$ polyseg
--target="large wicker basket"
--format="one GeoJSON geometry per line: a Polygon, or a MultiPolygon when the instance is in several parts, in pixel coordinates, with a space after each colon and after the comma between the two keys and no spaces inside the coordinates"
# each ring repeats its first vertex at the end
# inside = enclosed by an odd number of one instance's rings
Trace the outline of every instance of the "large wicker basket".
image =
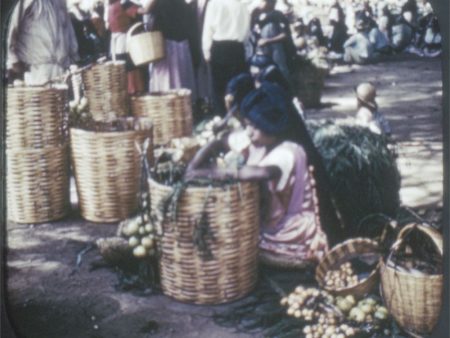
{"type": "Polygon", "coordinates": [[[148,117],[152,119],[154,124],[154,145],[162,145],[167,143],[173,139],[192,135],[192,113],[191,94],[190,90],[184,89],[166,92],[155,92],[148,95],[133,97],[131,101],[132,112],[135,117],[148,117]]]}
{"type": "Polygon", "coordinates": [[[299,65],[298,84],[298,96],[301,101],[306,108],[316,108],[320,106],[322,93],[326,71],[327,70],[319,68],[312,63],[303,62],[299,65]]]}
{"type": "Polygon", "coordinates": [[[365,295],[374,289],[379,279],[379,263],[367,278],[352,286],[341,288],[331,288],[325,285],[325,278],[328,271],[338,269],[340,265],[350,260],[363,254],[379,254],[380,250],[377,242],[364,238],[357,238],[353,239],[350,239],[334,247],[320,262],[316,269],[316,279],[320,287],[333,294],[343,296],[348,295],[352,295],[359,298],[365,295]]]}
{"type": "Polygon", "coordinates": [[[127,74],[124,61],[110,61],[96,64],[82,72],[82,77],[85,95],[88,99],[89,109],[93,118],[98,121],[110,121],[129,115],[129,98],[127,88],[127,74]]]}
{"type": "Polygon", "coordinates": [[[7,199],[8,219],[20,223],[41,223],[56,220],[64,217],[70,209],[68,144],[60,146],[49,146],[41,149],[25,148],[15,148],[6,150],[7,189],[7,199]]]}
{"type": "MultiPolygon", "coordinates": [[[[180,301],[199,304],[219,304],[235,300],[248,294],[254,287],[257,281],[259,224],[258,189],[257,185],[253,183],[231,184],[225,187],[208,188],[204,187],[188,187],[183,193],[178,203],[178,213],[176,222],[165,221],[163,225],[164,232],[160,245],[161,250],[160,269],[162,289],[164,293],[180,301]],[[215,240],[207,239],[208,246],[211,251],[211,257],[205,258],[194,244],[194,229],[203,209],[207,214],[209,225],[215,240]]],[[[151,179],[149,181],[152,209],[158,208],[162,200],[172,192],[172,188],[158,183],[151,179]]]]}
{"type": "MultiPolygon", "coordinates": [[[[421,334],[431,333],[437,323],[441,309],[443,293],[443,275],[416,275],[399,271],[393,267],[389,266],[382,259],[380,268],[381,278],[381,290],[384,301],[389,311],[401,327],[406,330],[421,334]]],[[[443,242],[442,237],[435,229],[417,224],[409,224],[403,228],[399,234],[397,239],[392,248],[393,252],[399,249],[403,241],[411,230],[416,229],[422,232],[432,240],[441,255],[443,255],[443,242]]]]}
{"type": "MultiPolygon", "coordinates": [[[[71,128],[70,133],[72,160],[81,212],[82,217],[93,222],[115,222],[126,218],[137,208],[140,177],[140,162],[137,144],[142,144],[148,137],[151,141],[152,126],[149,119],[141,119],[137,121],[131,118],[124,120],[128,126],[124,131],[90,131],[81,129],[71,128]]],[[[151,161],[152,146],[150,146],[148,155],[151,161]]]]}
{"type": "Polygon", "coordinates": [[[6,144],[6,148],[43,148],[49,146],[58,146],[64,144],[67,140],[67,126],[68,122],[67,105],[67,86],[61,86],[57,87],[7,87],[6,144]]]}

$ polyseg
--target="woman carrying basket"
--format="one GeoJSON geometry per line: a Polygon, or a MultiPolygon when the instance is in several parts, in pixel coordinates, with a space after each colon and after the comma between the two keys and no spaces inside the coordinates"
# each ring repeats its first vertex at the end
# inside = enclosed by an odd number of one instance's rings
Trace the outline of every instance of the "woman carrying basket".
{"type": "Polygon", "coordinates": [[[334,244],[339,241],[337,227],[339,223],[330,198],[326,175],[320,157],[311,140],[302,120],[282,88],[274,84],[263,82],[260,87],[247,95],[241,105],[240,113],[244,117],[250,146],[239,150],[245,159],[245,163],[242,167],[213,168],[205,166],[211,156],[222,151],[228,151],[235,144],[232,133],[207,145],[199,151],[187,169],[186,178],[191,179],[202,177],[221,180],[263,181],[260,247],[263,253],[280,258],[314,262],[321,258],[327,250],[329,244],[334,244]]]}

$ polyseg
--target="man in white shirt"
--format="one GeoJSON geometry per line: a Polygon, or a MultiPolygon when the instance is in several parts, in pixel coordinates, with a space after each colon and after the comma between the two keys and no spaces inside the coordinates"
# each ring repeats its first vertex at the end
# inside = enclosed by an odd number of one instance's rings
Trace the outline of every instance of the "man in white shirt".
{"type": "Polygon", "coordinates": [[[202,39],[202,47],[205,60],[210,63],[213,88],[213,100],[215,113],[224,117],[225,111],[224,96],[227,83],[234,76],[247,70],[245,55],[244,42],[248,38],[250,31],[250,14],[246,4],[239,0],[210,0],[206,10],[202,39]]]}
{"type": "Polygon", "coordinates": [[[60,0],[20,0],[13,11],[8,33],[7,56],[7,67],[9,75],[13,78],[19,78],[23,76],[26,83],[30,85],[41,85],[62,76],[64,71],[68,69],[69,65],[78,59],[78,45],[66,5],[66,1],[60,0]]]}

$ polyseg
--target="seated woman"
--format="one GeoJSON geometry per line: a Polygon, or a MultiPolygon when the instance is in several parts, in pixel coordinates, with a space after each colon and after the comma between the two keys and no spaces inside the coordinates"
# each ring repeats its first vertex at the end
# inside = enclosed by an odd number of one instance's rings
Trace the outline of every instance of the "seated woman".
{"type": "Polygon", "coordinates": [[[229,150],[235,145],[242,147],[243,141],[235,142],[233,134],[214,141],[200,150],[187,168],[186,179],[205,177],[221,180],[236,179],[246,181],[262,181],[262,196],[260,244],[263,253],[282,258],[316,262],[321,258],[328,249],[329,244],[334,244],[339,240],[338,232],[333,229],[340,223],[332,204],[327,182],[327,178],[320,158],[299,115],[292,106],[289,98],[279,86],[264,81],[259,88],[248,94],[242,103],[240,111],[245,120],[247,134],[250,141],[247,148],[238,150],[245,159],[244,165],[224,168],[208,167],[209,159],[220,152],[229,150]]]}
{"type": "Polygon", "coordinates": [[[344,44],[344,61],[348,63],[366,64],[372,62],[376,60],[375,55],[375,51],[374,47],[369,38],[369,30],[368,23],[363,20],[358,20],[356,24],[357,33],[350,37],[344,44]]]}

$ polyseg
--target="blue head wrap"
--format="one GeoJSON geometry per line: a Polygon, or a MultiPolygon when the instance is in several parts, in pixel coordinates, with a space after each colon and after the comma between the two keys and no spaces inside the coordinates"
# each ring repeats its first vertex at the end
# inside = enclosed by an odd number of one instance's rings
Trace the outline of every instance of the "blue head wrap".
{"type": "Polygon", "coordinates": [[[234,101],[233,106],[239,106],[246,95],[255,89],[254,81],[251,75],[247,73],[242,73],[232,78],[228,83],[226,89],[226,94],[230,94],[234,96],[234,101]]]}
{"type": "Polygon", "coordinates": [[[240,107],[241,115],[246,118],[257,128],[269,135],[279,136],[288,130],[290,126],[290,116],[291,110],[289,97],[286,93],[280,86],[269,82],[263,82],[260,88],[257,89],[248,94],[244,99],[240,107]]]}
{"type": "Polygon", "coordinates": [[[269,56],[262,54],[255,54],[249,59],[250,66],[254,66],[259,68],[262,69],[274,64],[274,63],[273,59],[269,56]]]}

